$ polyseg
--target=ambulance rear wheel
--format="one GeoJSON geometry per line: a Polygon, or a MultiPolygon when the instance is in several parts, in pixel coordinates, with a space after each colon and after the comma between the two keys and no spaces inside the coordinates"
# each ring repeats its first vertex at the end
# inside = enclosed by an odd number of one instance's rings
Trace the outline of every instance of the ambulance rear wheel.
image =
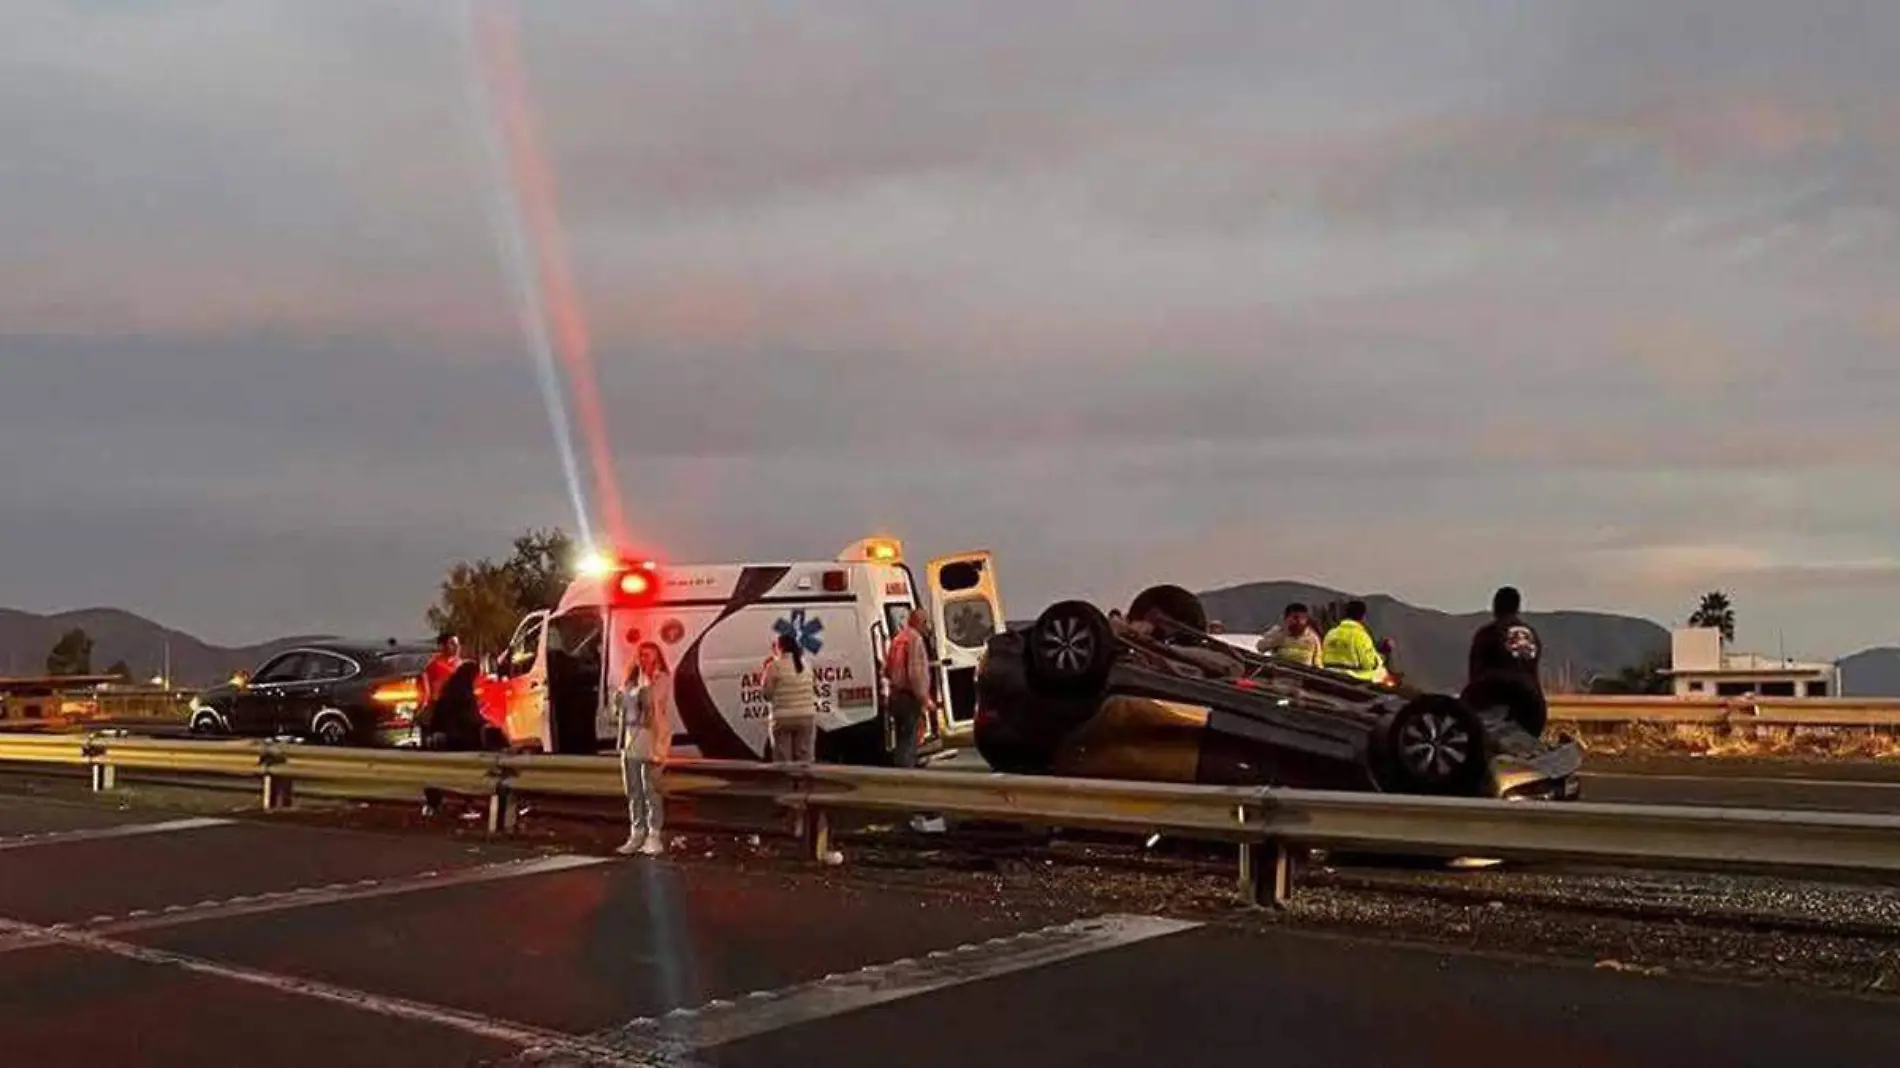
{"type": "Polygon", "coordinates": [[[1085,601],[1073,600],[1056,603],[1042,612],[1029,631],[1025,662],[1028,685],[1038,696],[1054,698],[1078,698],[1096,695],[1105,687],[1116,653],[1116,640],[1107,617],[1093,605],[1085,601]]]}

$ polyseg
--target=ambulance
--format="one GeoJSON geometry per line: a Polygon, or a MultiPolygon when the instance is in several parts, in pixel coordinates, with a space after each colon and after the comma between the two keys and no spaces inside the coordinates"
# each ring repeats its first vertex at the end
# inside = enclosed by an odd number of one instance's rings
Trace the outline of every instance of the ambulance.
{"type": "Polygon", "coordinates": [[[653,562],[595,561],[575,578],[554,610],[524,617],[483,688],[484,713],[504,734],[510,748],[563,753],[601,752],[615,746],[617,734],[612,695],[645,645],[656,648],[674,679],[677,755],[756,761],[768,757],[769,703],[761,688],[762,670],[781,634],[794,636],[816,676],[820,760],[874,765],[889,762],[895,739],[882,675],[886,651],[913,608],[925,607],[933,622],[934,687],[940,711],[925,727],[922,750],[941,746],[945,733],[968,729],[975,718],[975,668],[990,638],[1006,628],[993,557],[987,550],[930,559],[921,587],[896,538],[862,539],[828,561],[657,566],[653,562]]]}

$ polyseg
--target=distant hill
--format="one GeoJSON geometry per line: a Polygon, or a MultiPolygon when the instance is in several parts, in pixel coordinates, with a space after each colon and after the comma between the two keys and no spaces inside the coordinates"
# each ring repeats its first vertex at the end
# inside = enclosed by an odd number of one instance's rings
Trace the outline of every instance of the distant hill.
{"type": "Polygon", "coordinates": [[[34,675],[44,672],[46,655],[64,633],[77,626],[93,639],[92,667],[102,673],[117,661],[124,660],[139,680],[160,674],[169,642],[173,681],[178,685],[190,687],[208,685],[227,678],[236,671],[254,669],[262,659],[309,637],[290,637],[253,646],[232,648],[212,645],[192,636],[119,609],[99,608],[45,615],[0,608],[0,674],[34,675]]]}
{"type": "MultiPolygon", "coordinates": [[[[1593,674],[1611,674],[1669,650],[1669,630],[1649,620],[1606,613],[1559,611],[1527,614],[1528,621],[1537,628],[1545,643],[1545,674],[1548,685],[1582,691],[1593,674]]],[[[1488,612],[1457,615],[1414,606],[1384,595],[1356,595],[1368,603],[1370,627],[1377,636],[1395,642],[1394,666],[1410,682],[1432,688],[1454,688],[1463,684],[1471,634],[1488,619],[1488,612]]],[[[1317,611],[1328,602],[1350,600],[1354,595],[1317,586],[1287,582],[1263,582],[1209,591],[1201,595],[1211,618],[1233,632],[1261,632],[1277,621],[1288,602],[1302,601],[1317,611]]]]}
{"type": "MultiPolygon", "coordinates": [[[[169,641],[174,681],[186,687],[209,685],[256,666],[268,656],[315,636],[294,636],[242,647],[221,647],[120,609],[99,608],[45,615],[0,608],[0,675],[42,673],[47,653],[64,632],[78,626],[94,639],[93,668],[100,672],[123,659],[141,680],[159,674],[169,641]]],[[[1611,674],[1668,651],[1668,630],[1644,619],[1605,613],[1560,611],[1528,615],[1546,641],[1546,678],[1551,685],[1581,690],[1593,674],[1611,674]]],[[[1374,632],[1397,643],[1396,667],[1411,680],[1428,687],[1453,688],[1462,682],[1470,635],[1485,619],[1483,612],[1457,615],[1410,605],[1385,595],[1365,595],[1374,632]]],[[[1286,602],[1298,600],[1315,607],[1351,598],[1346,592],[1294,582],[1261,582],[1201,593],[1210,616],[1234,632],[1261,632],[1277,621],[1286,602]]],[[[1900,696],[1900,648],[1877,648],[1840,660],[1846,696],[1900,696]]]]}
{"type": "Polygon", "coordinates": [[[1900,648],[1886,647],[1867,650],[1839,661],[1843,696],[1866,697],[1900,697],[1900,648]]]}

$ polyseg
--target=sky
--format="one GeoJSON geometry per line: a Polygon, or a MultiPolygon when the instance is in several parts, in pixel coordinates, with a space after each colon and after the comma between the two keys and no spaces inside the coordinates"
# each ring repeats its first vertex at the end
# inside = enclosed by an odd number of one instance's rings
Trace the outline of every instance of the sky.
{"type": "MultiPolygon", "coordinates": [[[[1703,589],[1733,593],[1743,646],[1827,656],[1900,641],[1900,76],[1900,6],[1875,0],[1526,0],[1520,3],[1286,0],[799,1],[563,0],[520,9],[524,68],[597,361],[621,491],[641,547],[676,561],[823,558],[869,532],[900,534],[914,553],[993,548],[1012,618],[1068,595],[1119,601],[1147,583],[1299,579],[1469,612],[1510,581],[1534,609],[1599,608],[1679,623],[1703,589]]],[[[0,22],[0,572],[0,603],[38,611],[116,604],[225,644],[311,631],[414,634],[450,561],[502,553],[517,530],[576,523],[490,221],[458,1],[445,0],[13,0],[0,22]]]]}

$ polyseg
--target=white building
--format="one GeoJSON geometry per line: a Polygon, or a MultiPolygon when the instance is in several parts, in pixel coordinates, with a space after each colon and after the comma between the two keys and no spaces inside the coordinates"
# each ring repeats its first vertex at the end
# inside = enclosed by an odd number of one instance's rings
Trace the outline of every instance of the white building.
{"type": "Polygon", "coordinates": [[[1670,672],[1675,696],[1694,698],[1756,696],[1774,698],[1832,697],[1840,695],[1840,672],[1836,664],[1806,662],[1727,652],[1723,647],[1720,631],[1714,628],[1680,628],[1672,631],[1672,658],[1670,672]]]}

